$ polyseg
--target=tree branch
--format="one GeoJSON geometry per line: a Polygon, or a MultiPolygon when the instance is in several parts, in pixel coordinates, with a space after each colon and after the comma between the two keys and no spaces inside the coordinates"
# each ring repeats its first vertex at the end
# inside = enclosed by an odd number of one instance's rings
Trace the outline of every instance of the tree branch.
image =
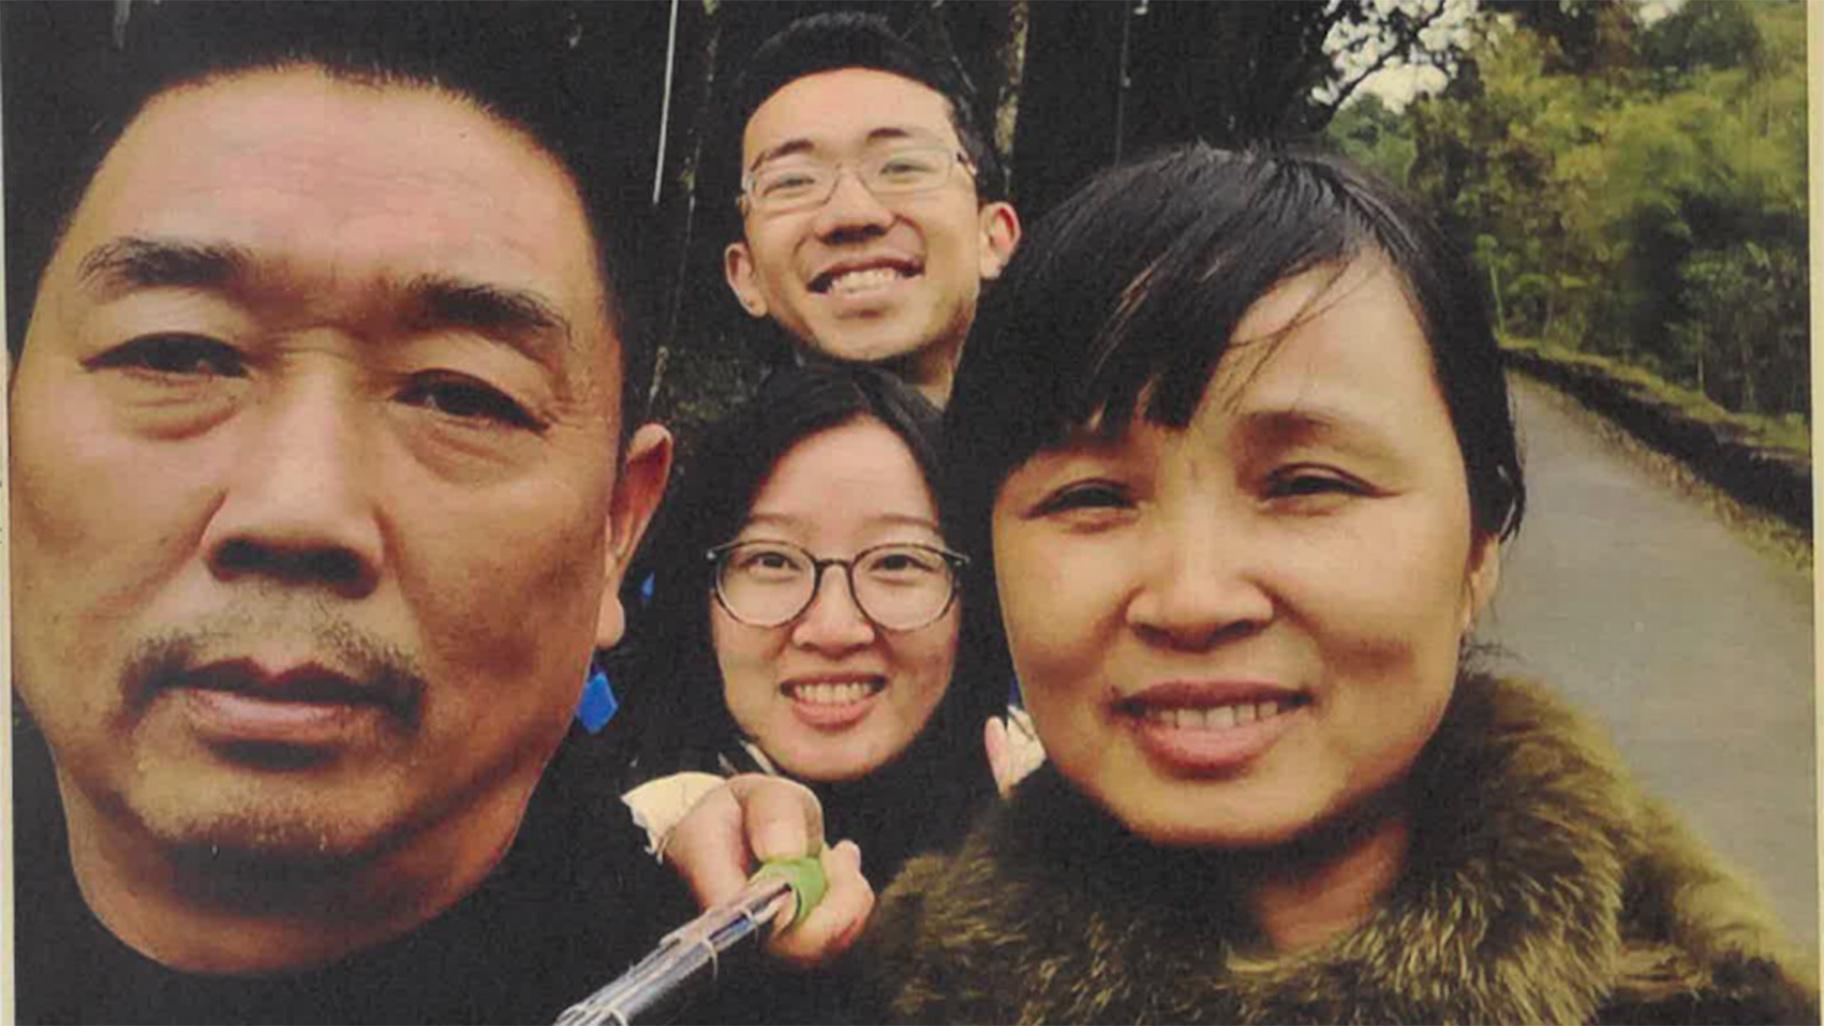
{"type": "Polygon", "coordinates": [[[1319,108],[1326,122],[1332,117],[1363,82],[1388,66],[1396,58],[1405,58],[1418,46],[1422,32],[1443,16],[1451,0],[1435,0],[1435,5],[1423,15],[1413,19],[1404,30],[1400,30],[1394,42],[1370,66],[1347,81],[1339,82],[1333,99],[1319,108]]]}

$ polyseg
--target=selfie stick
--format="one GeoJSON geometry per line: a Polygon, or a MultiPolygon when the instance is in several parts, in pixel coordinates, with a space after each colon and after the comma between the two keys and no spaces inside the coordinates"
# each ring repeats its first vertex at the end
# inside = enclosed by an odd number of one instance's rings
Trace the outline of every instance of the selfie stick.
{"type": "Polygon", "coordinates": [[[790,912],[781,925],[788,926],[805,918],[823,897],[828,884],[816,855],[795,859],[766,862],[737,896],[715,906],[661,940],[655,949],[620,977],[562,1013],[555,1026],[622,1026],[653,1021],[645,1016],[681,994],[684,984],[698,977],[707,966],[713,980],[720,954],[753,935],[783,912],[790,912]]]}

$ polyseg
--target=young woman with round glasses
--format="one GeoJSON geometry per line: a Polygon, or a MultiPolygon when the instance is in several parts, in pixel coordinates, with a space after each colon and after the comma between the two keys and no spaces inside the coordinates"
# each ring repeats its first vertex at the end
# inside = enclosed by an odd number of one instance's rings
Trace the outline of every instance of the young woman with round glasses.
{"type": "Polygon", "coordinates": [[[1547,688],[1479,673],[1461,658],[1466,636],[1496,587],[1500,542],[1518,527],[1525,492],[1499,353],[1470,266],[1411,202],[1331,156],[1273,150],[1227,153],[1196,145],[1101,175],[1036,225],[976,324],[945,422],[946,511],[975,574],[967,612],[1004,675],[1015,671],[1049,762],[980,820],[956,854],[914,860],[883,894],[855,963],[861,972],[848,1022],[1817,1022],[1816,977],[1784,943],[1767,909],[1629,777],[1607,745],[1547,688]]]}
{"type": "Polygon", "coordinates": [[[984,721],[1006,712],[1007,677],[989,681],[958,665],[962,602],[958,582],[968,559],[950,546],[933,490],[937,412],[889,374],[866,368],[813,365],[774,372],[751,402],[711,429],[664,509],[652,555],[655,577],[651,604],[633,625],[625,736],[636,751],[628,802],[658,836],[712,776],[755,771],[783,774],[811,786],[823,803],[827,836],[858,841],[872,879],[885,880],[908,854],[945,846],[959,837],[974,806],[995,792],[982,741],[984,721]]]}

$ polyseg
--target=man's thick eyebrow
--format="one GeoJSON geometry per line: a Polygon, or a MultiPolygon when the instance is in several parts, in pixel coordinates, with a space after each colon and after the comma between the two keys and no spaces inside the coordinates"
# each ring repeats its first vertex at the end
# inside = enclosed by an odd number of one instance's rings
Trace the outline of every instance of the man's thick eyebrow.
{"type": "MultiPolygon", "coordinates": [[[[934,145],[941,145],[942,141],[931,133],[920,129],[889,125],[872,129],[865,138],[864,144],[869,145],[885,141],[895,141],[909,139],[931,138],[934,145]]],[[[809,138],[800,137],[787,140],[760,153],[749,168],[751,172],[769,161],[814,150],[817,144],[809,138]]]]}
{"type": "MultiPolygon", "coordinates": [[[[410,320],[419,329],[451,328],[464,329],[505,343],[542,362],[553,356],[552,336],[568,345],[573,327],[550,300],[534,292],[441,274],[425,274],[409,280],[404,289],[410,320]]],[[[223,288],[253,279],[255,259],[247,249],[227,243],[187,241],[128,236],[101,244],[85,255],[78,267],[79,282],[106,295],[147,288],[223,288]]]]}
{"type": "Polygon", "coordinates": [[[553,303],[535,292],[439,274],[427,274],[411,279],[406,288],[415,328],[467,330],[512,346],[539,362],[547,362],[556,355],[551,342],[556,340],[568,345],[573,337],[573,327],[553,303]]]}
{"type": "Polygon", "coordinates": [[[78,281],[107,295],[142,288],[219,288],[248,277],[252,266],[251,254],[240,247],[225,243],[195,242],[128,236],[111,240],[92,249],[78,264],[78,281]]]}

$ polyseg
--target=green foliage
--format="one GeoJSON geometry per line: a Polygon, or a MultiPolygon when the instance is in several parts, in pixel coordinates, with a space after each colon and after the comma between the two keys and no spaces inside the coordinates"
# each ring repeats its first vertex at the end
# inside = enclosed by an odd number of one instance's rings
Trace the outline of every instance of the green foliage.
{"type": "Polygon", "coordinates": [[[1800,410],[1808,408],[1806,273],[1799,254],[1788,247],[1771,249],[1753,242],[1744,242],[1722,250],[1696,250],[1679,268],[1691,315],[1670,327],[1676,352],[1695,365],[1679,368],[1682,377],[1695,378],[1700,389],[1731,409],[1753,412],[1768,410],[1800,410]]]}
{"type": "Polygon", "coordinates": [[[1461,75],[1443,95],[1415,103],[1407,120],[1416,150],[1407,181],[1438,204],[1484,270],[1503,331],[1630,360],[1670,376],[1735,409],[1807,414],[1804,11],[1799,4],[1691,4],[1647,27],[1621,5],[1522,6],[1511,16],[1486,15],[1461,75]]]}
{"type": "Polygon", "coordinates": [[[1392,111],[1374,94],[1363,94],[1358,100],[1340,110],[1326,127],[1326,136],[1339,150],[1392,182],[1404,184],[1416,155],[1416,147],[1404,119],[1392,111]]]}
{"type": "Polygon", "coordinates": [[[1760,66],[1763,56],[1762,39],[1747,5],[1736,3],[1690,3],[1674,17],[1666,19],[1644,35],[1641,48],[1642,61],[1650,67],[1678,74],[1700,67],[1716,70],[1760,66]]]}

